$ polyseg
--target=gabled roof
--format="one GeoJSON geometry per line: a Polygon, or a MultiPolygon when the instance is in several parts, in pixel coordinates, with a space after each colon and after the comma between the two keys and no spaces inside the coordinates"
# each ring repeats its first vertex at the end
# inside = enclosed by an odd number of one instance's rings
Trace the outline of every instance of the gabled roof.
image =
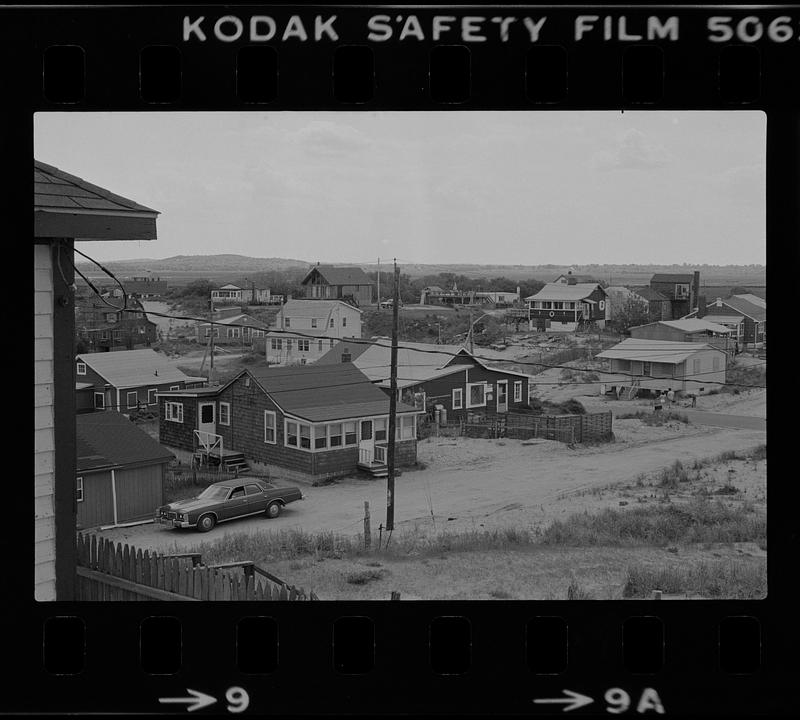
{"type": "MultiPolygon", "coordinates": [[[[749,301],[736,296],[732,296],[721,301],[723,305],[756,321],[766,321],[766,308],[756,305],[749,301]]],[[[716,301],[707,304],[707,309],[716,306],[716,301]]]]}
{"type": "Polygon", "coordinates": [[[156,223],[157,211],[65,172],[53,166],[34,160],[34,204],[36,237],[67,237],[86,240],[148,240],[156,238],[156,223]]]}
{"type": "Polygon", "coordinates": [[[85,353],[77,355],[77,359],[84,363],[114,387],[119,388],[147,386],[177,382],[193,382],[206,381],[205,377],[188,376],[168,361],[166,357],[149,348],[144,349],[109,352],[85,353]]]}
{"type": "Polygon", "coordinates": [[[286,302],[281,309],[284,318],[327,318],[332,310],[338,306],[342,306],[359,313],[364,311],[346,302],[338,300],[293,299],[286,302]]]}
{"type": "Polygon", "coordinates": [[[373,285],[372,281],[360,267],[350,266],[338,266],[318,265],[311,268],[303,280],[301,284],[305,285],[315,270],[331,285],[373,285]]]}
{"type": "Polygon", "coordinates": [[[656,273],[651,278],[650,282],[671,283],[689,283],[693,282],[693,273],[656,273]]]}
{"type": "Polygon", "coordinates": [[[227,284],[213,289],[218,290],[241,290],[242,288],[238,286],[231,284],[227,284]]]}
{"type": "Polygon", "coordinates": [[[691,318],[685,318],[676,320],[660,321],[657,323],[678,329],[689,333],[698,332],[711,332],[729,334],[731,329],[705,319],[691,318]]]}
{"type": "Polygon", "coordinates": [[[599,283],[577,283],[573,285],[569,285],[561,283],[547,283],[540,291],[533,295],[526,297],[525,300],[535,300],[578,301],[587,297],[599,287],[599,283]]]}
{"type": "Polygon", "coordinates": [[[76,415],[77,471],[80,472],[107,467],[118,467],[135,464],[145,464],[165,462],[173,458],[173,454],[119,412],[95,412],[76,415]]]}
{"type": "MultiPolygon", "coordinates": [[[[268,326],[267,324],[247,314],[239,314],[212,321],[214,325],[234,325],[238,324],[245,325],[256,325],[266,330],[268,326]]],[[[201,327],[213,324],[212,323],[211,319],[196,323],[201,327]]]]}
{"type": "Polygon", "coordinates": [[[725,352],[707,343],[662,341],[658,340],[629,338],[616,345],[596,355],[595,358],[624,359],[672,364],[678,364],[702,350],[712,350],[720,352],[725,352]]]}
{"type": "Polygon", "coordinates": [[[669,300],[666,296],[654,289],[648,286],[643,286],[639,287],[633,287],[629,290],[649,302],[665,302],[669,300]]]}
{"type": "MultiPolygon", "coordinates": [[[[389,397],[377,387],[352,363],[322,365],[317,363],[310,365],[275,367],[262,367],[245,370],[231,382],[248,373],[280,407],[285,413],[314,422],[326,422],[373,415],[384,415],[389,413],[389,397]]],[[[418,412],[414,407],[397,402],[397,413],[418,412]]]]}
{"type": "Polygon", "coordinates": [[[745,294],[738,294],[731,296],[751,303],[766,310],[766,300],[756,295],[749,293],[745,294]]]}

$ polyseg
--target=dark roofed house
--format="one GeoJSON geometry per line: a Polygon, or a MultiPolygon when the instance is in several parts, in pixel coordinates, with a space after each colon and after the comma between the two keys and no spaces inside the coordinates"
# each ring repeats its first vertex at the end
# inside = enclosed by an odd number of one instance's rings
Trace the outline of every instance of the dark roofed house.
{"type": "Polygon", "coordinates": [[[766,305],[758,305],[743,298],[734,295],[726,299],[718,298],[699,312],[690,313],[689,317],[701,317],[735,329],[736,333],[735,339],[741,347],[748,346],[758,348],[763,346],[766,341],[766,305]]]}
{"type": "Polygon", "coordinates": [[[301,283],[305,288],[307,299],[335,299],[344,300],[351,299],[356,306],[370,305],[373,301],[373,283],[363,270],[359,267],[351,266],[331,266],[319,264],[311,268],[301,283]]]}
{"type": "MultiPolygon", "coordinates": [[[[156,238],[156,211],[45,163],[34,161],[33,173],[34,189],[34,491],[35,510],[34,531],[34,596],[37,601],[70,601],[76,599],[76,569],[75,546],[76,514],[75,489],[76,467],[76,384],[74,360],[75,327],[74,274],[74,240],[151,240],[156,238]]],[[[31,199],[23,196],[25,183],[18,183],[7,195],[25,206],[31,199]]]]}
{"type": "Polygon", "coordinates": [[[671,313],[669,318],[661,319],[679,319],[698,308],[700,284],[699,270],[687,273],[657,273],[652,276],[649,284],[652,289],[657,291],[669,300],[671,313]]]}
{"type": "Polygon", "coordinates": [[[166,466],[173,458],[173,454],[120,413],[79,415],[76,420],[77,466],[76,484],[77,528],[83,529],[106,525],[115,525],[151,518],[158,506],[164,503],[163,479],[166,466]]]}
{"type": "MultiPolygon", "coordinates": [[[[386,474],[389,397],[351,363],[338,363],[324,366],[316,365],[246,369],[222,387],[160,393],[160,441],[188,459],[195,456],[210,462],[225,464],[244,458],[249,466],[254,466],[286,479],[314,482],[353,473],[360,467],[379,475],[386,474]]],[[[398,402],[395,458],[398,466],[416,463],[416,417],[420,412],[413,407],[398,402]]]]}

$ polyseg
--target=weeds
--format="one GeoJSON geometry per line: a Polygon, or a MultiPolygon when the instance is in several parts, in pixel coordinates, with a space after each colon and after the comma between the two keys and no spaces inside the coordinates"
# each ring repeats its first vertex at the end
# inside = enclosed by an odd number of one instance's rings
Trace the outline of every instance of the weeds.
{"type": "Polygon", "coordinates": [[[364,585],[371,582],[383,579],[387,573],[387,571],[382,569],[380,570],[367,570],[354,572],[350,573],[345,577],[345,581],[349,584],[360,585],[364,585]]]}
{"type": "Polygon", "coordinates": [[[577,581],[573,578],[570,582],[567,588],[566,599],[569,600],[587,600],[592,599],[591,594],[579,585],[577,581]]]}
{"type": "Polygon", "coordinates": [[[766,563],[762,560],[753,562],[725,561],[703,562],[688,566],[672,565],[652,568],[642,564],[628,566],[626,582],[622,593],[624,598],[643,598],[650,597],[655,589],[671,594],[683,593],[699,595],[708,598],[760,599],[766,596],[767,586],[766,563]]]}
{"type": "Polygon", "coordinates": [[[687,470],[680,460],[676,460],[673,465],[660,471],[657,477],[657,487],[675,490],[679,488],[679,483],[688,482],[690,478],[687,470]]]}
{"type": "Polygon", "coordinates": [[[672,422],[679,422],[685,424],[691,424],[687,415],[682,413],[671,411],[657,412],[639,411],[620,414],[615,417],[619,420],[626,419],[638,419],[648,426],[662,426],[667,423],[672,422]]]}

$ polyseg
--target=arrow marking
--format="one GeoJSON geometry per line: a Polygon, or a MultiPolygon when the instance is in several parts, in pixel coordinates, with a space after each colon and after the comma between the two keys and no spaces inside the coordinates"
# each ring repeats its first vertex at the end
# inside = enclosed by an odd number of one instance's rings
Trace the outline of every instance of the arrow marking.
{"type": "Polygon", "coordinates": [[[559,704],[563,703],[566,705],[562,709],[563,712],[567,712],[592,703],[594,702],[593,698],[564,688],[563,693],[569,697],[557,698],[548,698],[534,699],[533,702],[537,704],[559,704]]]}
{"type": "Polygon", "coordinates": [[[201,692],[187,688],[187,691],[192,697],[165,698],[159,698],[159,702],[163,704],[172,703],[187,703],[187,711],[191,712],[198,709],[211,705],[217,702],[216,698],[201,692]]]}

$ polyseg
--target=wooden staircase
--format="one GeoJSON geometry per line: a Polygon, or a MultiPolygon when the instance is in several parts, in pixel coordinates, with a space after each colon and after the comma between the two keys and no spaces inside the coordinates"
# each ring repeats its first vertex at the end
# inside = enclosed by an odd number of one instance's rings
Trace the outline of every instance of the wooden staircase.
{"type": "Polygon", "coordinates": [[[374,461],[369,462],[360,462],[356,465],[359,469],[369,473],[376,478],[384,478],[388,476],[388,468],[386,464],[374,461]]]}

